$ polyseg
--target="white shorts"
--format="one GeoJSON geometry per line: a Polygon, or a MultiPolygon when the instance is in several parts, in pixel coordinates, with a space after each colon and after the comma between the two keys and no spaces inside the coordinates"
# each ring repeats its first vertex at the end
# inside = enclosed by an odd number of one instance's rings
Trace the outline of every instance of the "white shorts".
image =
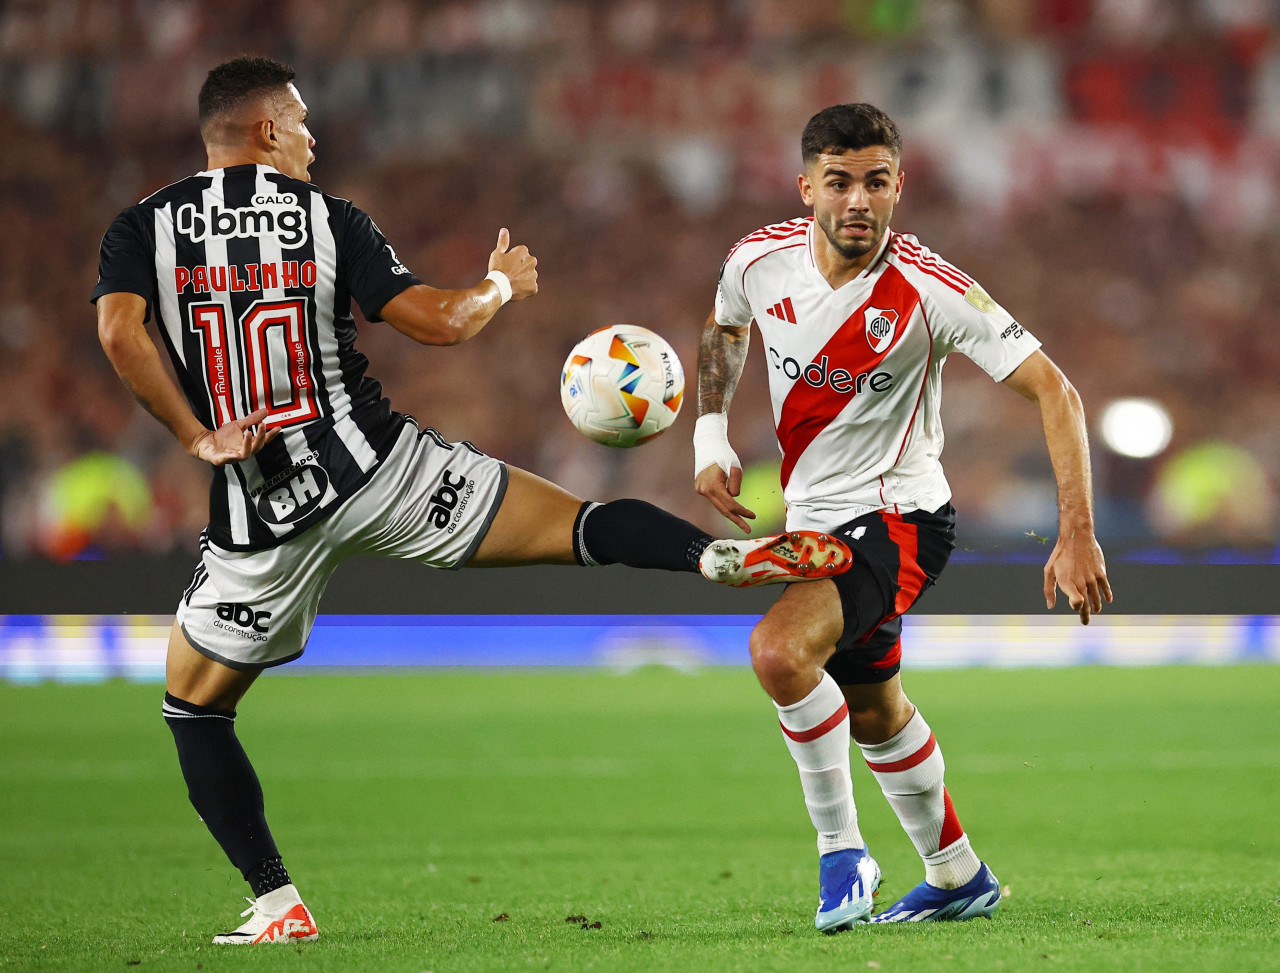
{"type": "Polygon", "coordinates": [[[349,556],[372,554],[414,560],[438,568],[461,568],[479,547],[503,499],[507,484],[507,466],[466,443],[448,443],[433,429],[421,430],[409,421],[386,459],[366,484],[325,520],[274,548],[253,552],[225,551],[202,536],[200,562],[178,608],[177,620],[189,643],[201,653],[232,668],[247,669],[280,665],[300,657],[307,642],[323,592],[335,568],[349,556]]]}

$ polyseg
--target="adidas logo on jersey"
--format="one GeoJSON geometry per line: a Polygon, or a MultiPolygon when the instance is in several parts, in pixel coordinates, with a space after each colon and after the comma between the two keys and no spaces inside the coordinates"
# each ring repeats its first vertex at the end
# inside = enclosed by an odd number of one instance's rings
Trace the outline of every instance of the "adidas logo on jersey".
{"type": "Polygon", "coordinates": [[[767,313],[779,319],[793,324],[797,323],[797,320],[791,298],[787,297],[780,302],[767,310],[767,313]]]}

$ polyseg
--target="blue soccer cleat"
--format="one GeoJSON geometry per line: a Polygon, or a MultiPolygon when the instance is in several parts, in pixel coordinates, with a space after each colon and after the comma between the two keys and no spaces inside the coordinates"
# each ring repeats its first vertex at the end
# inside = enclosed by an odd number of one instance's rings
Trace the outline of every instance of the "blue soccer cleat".
{"type": "Polygon", "coordinates": [[[881,875],[879,867],[865,849],[848,849],[822,855],[820,859],[820,902],[815,921],[816,928],[829,934],[868,921],[873,907],[873,898],[879,885],[881,875]]]}
{"type": "Polygon", "coordinates": [[[884,911],[872,917],[870,921],[875,923],[886,922],[955,921],[966,920],[979,916],[990,917],[997,909],[1000,899],[1000,884],[984,862],[975,877],[960,888],[949,890],[941,889],[924,882],[916,886],[901,899],[884,911]]]}

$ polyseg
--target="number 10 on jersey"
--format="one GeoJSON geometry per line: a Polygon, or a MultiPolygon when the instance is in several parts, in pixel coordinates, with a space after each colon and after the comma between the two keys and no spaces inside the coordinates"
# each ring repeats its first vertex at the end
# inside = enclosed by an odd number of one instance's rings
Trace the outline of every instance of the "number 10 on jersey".
{"type": "Polygon", "coordinates": [[[256,301],[239,319],[238,339],[239,355],[230,346],[225,307],[220,303],[190,304],[190,329],[200,336],[203,361],[215,426],[220,426],[236,417],[234,388],[242,382],[249,400],[245,405],[245,416],[264,407],[270,411],[263,424],[282,427],[303,423],[319,416],[310,352],[306,341],[304,300],[256,301]]]}

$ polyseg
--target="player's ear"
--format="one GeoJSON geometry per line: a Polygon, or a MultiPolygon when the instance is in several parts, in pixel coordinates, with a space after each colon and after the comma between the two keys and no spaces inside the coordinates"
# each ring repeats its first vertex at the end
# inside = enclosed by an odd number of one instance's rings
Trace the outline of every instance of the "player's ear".
{"type": "Polygon", "coordinates": [[[802,172],[798,177],[798,187],[803,204],[808,207],[813,207],[813,196],[812,185],[807,174],[802,172]]]}
{"type": "Polygon", "coordinates": [[[894,202],[897,203],[900,199],[905,177],[905,174],[900,170],[897,177],[895,192],[895,198],[894,202]]]}
{"type": "Polygon", "coordinates": [[[253,122],[250,128],[250,139],[256,148],[269,152],[278,146],[278,139],[276,133],[274,119],[266,118],[253,122]]]}

